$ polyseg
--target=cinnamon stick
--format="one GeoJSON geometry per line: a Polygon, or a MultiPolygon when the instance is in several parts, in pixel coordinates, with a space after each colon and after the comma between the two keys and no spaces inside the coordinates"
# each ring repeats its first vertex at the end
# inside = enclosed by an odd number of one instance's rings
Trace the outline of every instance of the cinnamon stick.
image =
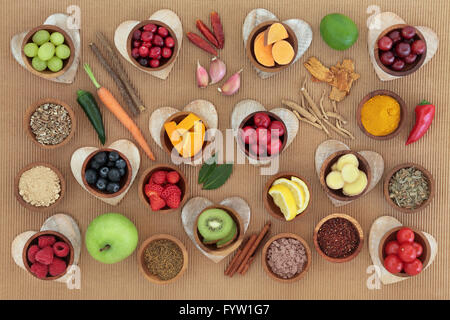
{"type": "Polygon", "coordinates": [[[247,255],[249,251],[253,245],[257,238],[257,236],[256,235],[252,235],[245,246],[243,247],[242,251],[238,257],[235,263],[232,267],[229,273],[229,275],[231,278],[238,269],[247,255]]]}
{"type": "Polygon", "coordinates": [[[233,266],[237,260],[242,251],[242,250],[243,249],[239,248],[231,261],[228,266],[224,273],[225,275],[229,275],[230,272],[233,266]]]}
{"type": "Polygon", "coordinates": [[[245,266],[240,274],[242,275],[246,275],[245,274],[249,269],[249,268],[255,257],[256,256],[252,256],[252,258],[251,256],[249,260],[245,265],[245,266]]]}
{"type": "Polygon", "coordinates": [[[263,228],[252,245],[250,249],[245,256],[239,267],[238,272],[241,273],[252,255],[256,252],[257,249],[264,237],[266,235],[270,228],[271,224],[269,221],[263,228]]]}

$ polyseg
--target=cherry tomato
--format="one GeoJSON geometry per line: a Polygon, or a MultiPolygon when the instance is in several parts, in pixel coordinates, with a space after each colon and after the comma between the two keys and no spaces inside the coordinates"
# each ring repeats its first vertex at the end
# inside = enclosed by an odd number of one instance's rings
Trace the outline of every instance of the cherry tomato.
{"type": "Polygon", "coordinates": [[[260,127],[268,128],[270,126],[271,122],[270,117],[265,113],[261,112],[254,114],[254,122],[255,126],[260,127]]]}
{"type": "Polygon", "coordinates": [[[409,243],[404,243],[400,245],[397,256],[404,262],[407,263],[409,263],[413,261],[417,258],[417,254],[415,249],[413,245],[409,243]]]}
{"type": "Polygon", "coordinates": [[[399,258],[397,255],[393,255],[393,254],[387,256],[384,261],[384,266],[389,272],[394,274],[399,273],[402,271],[403,267],[403,263],[399,258]]]}
{"type": "Polygon", "coordinates": [[[397,256],[400,245],[397,241],[391,241],[386,244],[384,249],[387,256],[393,254],[397,256]]]}
{"type": "Polygon", "coordinates": [[[410,228],[404,227],[397,232],[397,240],[400,244],[407,243],[413,243],[414,241],[414,233],[410,228]]]}
{"type": "Polygon", "coordinates": [[[412,244],[416,251],[417,258],[421,256],[423,252],[423,248],[422,245],[416,242],[415,242],[412,244]]]}
{"type": "Polygon", "coordinates": [[[419,274],[422,270],[423,266],[421,261],[417,259],[415,259],[410,263],[406,263],[404,266],[404,271],[409,275],[413,276],[419,274]]]}

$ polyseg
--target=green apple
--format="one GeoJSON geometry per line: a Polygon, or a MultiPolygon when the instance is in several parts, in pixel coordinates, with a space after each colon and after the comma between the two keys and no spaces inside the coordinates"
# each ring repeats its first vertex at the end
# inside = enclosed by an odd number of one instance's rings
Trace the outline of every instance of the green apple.
{"type": "Polygon", "coordinates": [[[85,238],[86,247],[90,255],[95,259],[103,263],[112,264],[120,261],[126,258],[133,253],[137,246],[138,242],[138,232],[134,224],[129,219],[122,215],[117,213],[106,213],[95,218],[89,225],[86,231],[85,238]]]}

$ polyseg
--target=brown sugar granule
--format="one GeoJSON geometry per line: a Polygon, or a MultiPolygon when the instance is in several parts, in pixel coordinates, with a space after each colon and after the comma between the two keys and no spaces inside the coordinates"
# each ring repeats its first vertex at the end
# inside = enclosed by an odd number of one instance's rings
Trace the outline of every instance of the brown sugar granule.
{"type": "Polygon", "coordinates": [[[349,221],[343,218],[332,218],[325,222],[319,229],[317,239],[321,250],[328,256],[332,258],[344,258],[350,256],[355,251],[359,244],[359,233],[353,224],[349,221]]]}
{"type": "Polygon", "coordinates": [[[59,177],[54,171],[47,167],[43,166],[36,166],[24,172],[19,179],[19,193],[25,202],[37,207],[47,207],[56,202],[60,198],[61,187],[59,177]]]}
{"type": "Polygon", "coordinates": [[[284,279],[289,279],[302,272],[307,261],[307,257],[305,248],[299,240],[291,238],[282,238],[274,241],[268,248],[266,258],[269,266],[273,273],[284,279]]]}
{"type": "Polygon", "coordinates": [[[144,255],[145,263],[151,274],[158,276],[162,280],[169,280],[173,278],[181,271],[184,261],[183,254],[180,248],[172,241],[163,239],[152,241],[145,250],[144,255]]]}

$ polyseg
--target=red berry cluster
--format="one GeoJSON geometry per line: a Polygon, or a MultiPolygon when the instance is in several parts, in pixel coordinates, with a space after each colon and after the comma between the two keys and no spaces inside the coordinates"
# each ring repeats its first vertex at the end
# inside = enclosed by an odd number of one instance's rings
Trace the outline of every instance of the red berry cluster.
{"type": "Polygon", "coordinates": [[[70,248],[68,244],[62,241],[58,241],[54,236],[51,235],[47,236],[42,236],[38,237],[37,244],[30,245],[27,251],[27,257],[28,261],[31,265],[31,272],[41,279],[44,279],[49,276],[56,276],[60,275],[66,271],[67,265],[65,259],[69,254],[70,248]]]}
{"type": "Polygon", "coordinates": [[[174,39],[166,28],[162,26],[158,26],[152,23],[150,23],[137,30],[132,34],[131,53],[132,57],[142,66],[152,68],[157,68],[162,65],[172,56],[175,43],[174,39]]]}
{"type": "Polygon", "coordinates": [[[252,155],[259,157],[266,155],[271,156],[279,154],[283,145],[282,140],[285,133],[285,127],[283,123],[277,120],[272,119],[267,113],[259,112],[254,115],[247,125],[245,125],[240,133],[241,138],[244,144],[248,145],[249,150],[252,155]]]}
{"type": "Polygon", "coordinates": [[[153,173],[148,182],[144,187],[144,192],[148,199],[153,212],[168,208],[175,209],[180,206],[182,192],[178,185],[180,179],[180,175],[175,171],[168,171],[160,170],[153,173]]]}
{"type": "Polygon", "coordinates": [[[387,256],[384,260],[384,267],[390,272],[394,274],[404,272],[412,276],[419,274],[422,270],[422,263],[418,258],[423,254],[423,248],[420,243],[415,242],[415,234],[411,229],[404,227],[397,232],[396,239],[387,243],[384,248],[384,251],[387,256]]]}
{"type": "Polygon", "coordinates": [[[401,29],[391,31],[387,36],[383,36],[378,42],[378,47],[380,50],[379,55],[381,63],[395,71],[402,71],[406,66],[414,63],[420,55],[424,54],[426,50],[426,43],[417,37],[415,28],[411,26],[407,26],[401,29]]]}

